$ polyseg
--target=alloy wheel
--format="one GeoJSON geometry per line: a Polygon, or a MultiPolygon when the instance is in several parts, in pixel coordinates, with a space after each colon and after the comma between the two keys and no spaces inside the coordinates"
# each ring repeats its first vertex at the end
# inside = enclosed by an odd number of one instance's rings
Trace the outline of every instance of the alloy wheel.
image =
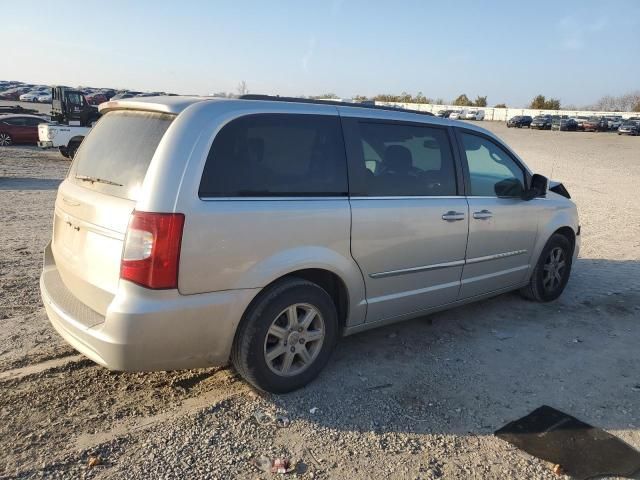
{"type": "Polygon", "coordinates": [[[561,285],[565,270],[566,270],[566,259],[564,250],[560,247],[554,247],[549,253],[543,266],[543,287],[547,292],[551,292],[557,289],[561,285]]]}
{"type": "Polygon", "coordinates": [[[300,374],[312,364],[320,352],[325,339],[325,326],[323,317],[317,308],[309,304],[298,303],[289,306],[276,317],[269,328],[264,343],[264,358],[270,370],[280,376],[292,376],[300,374]]]}
{"type": "Polygon", "coordinates": [[[0,146],[8,146],[12,144],[12,140],[10,135],[6,133],[0,133],[0,146]]]}

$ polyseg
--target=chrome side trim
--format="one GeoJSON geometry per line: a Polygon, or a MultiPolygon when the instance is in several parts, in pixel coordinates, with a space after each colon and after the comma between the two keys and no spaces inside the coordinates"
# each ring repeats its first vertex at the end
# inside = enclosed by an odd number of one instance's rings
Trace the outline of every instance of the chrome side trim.
{"type": "Polygon", "coordinates": [[[460,260],[456,261],[448,262],[438,264],[434,264],[425,266],[421,266],[404,269],[375,273],[368,275],[372,278],[383,278],[401,275],[411,273],[447,268],[455,266],[460,266],[465,264],[465,260],[460,260]]]}
{"type": "Polygon", "coordinates": [[[368,299],[369,305],[377,303],[392,300],[396,300],[402,298],[431,292],[439,290],[448,288],[459,287],[461,283],[460,281],[455,281],[447,283],[440,284],[429,287],[408,291],[385,295],[368,299]]]}
{"type": "Polygon", "coordinates": [[[246,197],[199,197],[200,200],[208,202],[213,201],[239,201],[243,202],[258,201],[262,202],[277,201],[332,201],[339,200],[346,201],[350,198],[345,195],[343,196],[320,196],[316,197],[310,196],[286,196],[246,197]]]}
{"type": "Polygon", "coordinates": [[[491,255],[486,256],[467,259],[466,262],[467,264],[471,264],[483,262],[497,259],[520,255],[527,253],[527,249],[523,250],[519,250],[507,252],[491,255]]]}
{"type": "Polygon", "coordinates": [[[349,196],[350,200],[408,200],[431,199],[465,199],[466,197],[462,195],[450,195],[446,196],[349,196]]]}
{"type": "Polygon", "coordinates": [[[526,270],[531,266],[527,264],[517,267],[487,274],[469,278],[462,280],[461,284],[464,285],[475,282],[480,281],[486,280],[492,278],[513,273],[524,270],[526,270]]]}
{"type": "Polygon", "coordinates": [[[448,268],[458,266],[477,263],[524,254],[527,253],[527,250],[516,250],[492,255],[464,260],[460,260],[429,265],[389,271],[375,273],[369,274],[369,277],[374,279],[383,278],[419,272],[433,270],[448,268]]]}

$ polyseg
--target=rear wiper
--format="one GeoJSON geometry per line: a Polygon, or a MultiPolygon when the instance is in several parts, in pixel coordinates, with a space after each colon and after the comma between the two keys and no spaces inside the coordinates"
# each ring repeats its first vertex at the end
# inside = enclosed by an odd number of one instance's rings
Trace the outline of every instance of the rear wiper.
{"type": "Polygon", "coordinates": [[[83,175],[76,175],[76,178],[80,180],[89,182],[94,183],[102,183],[121,187],[124,185],[109,180],[83,175]]]}

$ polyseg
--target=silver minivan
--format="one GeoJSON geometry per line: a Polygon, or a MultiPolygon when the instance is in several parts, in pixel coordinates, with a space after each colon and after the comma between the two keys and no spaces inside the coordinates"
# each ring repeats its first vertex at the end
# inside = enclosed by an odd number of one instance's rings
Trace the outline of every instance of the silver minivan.
{"type": "Polygon", "coordinates": [[[491,133],[474,125],[407,111],[275,97],[254,96],[235,100],[181,97],[136,98],[102,103],[102,117],[84,140],[56,197],[52,241],[46,248],[40,285],[43,301],[53,326],[72,346],[96,362],[113,370],[138,371],[182,369],[231,363],[254,386],[272,392],[285,392],[304,386],[321,371],[339,337],[519,289],[526,297],[539,301],[555,300],[563,291],[579,249],[580,230],[576,208],[563,185],[531,173],[515,153],[491,133]]]}

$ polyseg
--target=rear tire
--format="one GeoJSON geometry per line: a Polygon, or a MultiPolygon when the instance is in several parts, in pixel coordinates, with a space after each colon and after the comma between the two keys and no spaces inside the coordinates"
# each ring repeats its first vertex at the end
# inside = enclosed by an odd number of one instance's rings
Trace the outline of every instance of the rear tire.
{"type": "Polygon", "coordinates": [[[564,290],[569,279],[572,265],[573,250],[569,241],[564,235],[558,234],[553,234],[543,249],[532,274],[529,284],[519,291],[525,298],[540,302],[549,302],[558,298],[564,290]]]}
{"type": "Polygon", "coordinates": [[[274,393],[284,393],[299,389],[314,379],[326,365],[338,337],[338,318],[335,304],[327,292],[316,284],[296,277],[290,277],[282,280],[269,287],[257,297],[246,311],[235,337],[231,355],[232,364],[243,378],[258,389],[274,393]]]}
{"type": "Polygon", "coordinates": [[[59,149],[59,151],[63,157],[68,158],[69,158],[69,156],[68,151],[66,147],[60,146],[59,149]]]}

